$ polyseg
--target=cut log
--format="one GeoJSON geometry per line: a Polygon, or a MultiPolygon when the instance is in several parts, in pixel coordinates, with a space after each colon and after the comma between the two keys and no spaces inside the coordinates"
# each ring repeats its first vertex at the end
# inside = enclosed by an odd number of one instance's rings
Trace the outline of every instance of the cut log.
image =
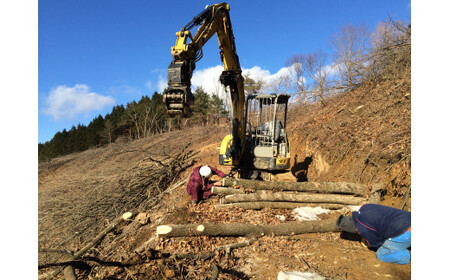
{"type": "Polygon", "coordinates": [[[245,209],[261,209],[265,208],[282,209],[292,209],[302,207],[321,207],[325,209],[336,210],[351,206],[349,205],[339,204],[321,203],[310,203],[288,202],[282,202],[260,201],[255,202],[241,202],[215,205],[215,209],[238,207],[245,209]]]}
{"type": "Polygon", "coordinates": [[[314,203],[333,203],[338,204],[357,205],[364,202],[366,200],[361,197],[357,197],[349,195],[328,194],[306,193],[299,193],[277,192],[269,193],[271,192],[259,192],[261,193],[238,194],[234,194],[228,195],[222,198],[222,203],[246,202],[267,201],[291,202],[314,203]]]}
{"type": "Polygon", "coordinates": [[[233,188],[231,187],[223,187],[213,186],[211,190],[213,194],[222,195],[236,194],[253,193],[269,193],[272,191],[268,190],[256,190],[258,191],[248,189],[246,190],[233,188]]]}
{"type": "Polygon", "coordinates": [[[74,270],[72,266],[67,266],[64,270],[64,279],[67,280],[76,280],[77,278],[75,274],[74,270]]]}
{"type": "Polygon", "coordinates": [[[157,232],[158,236],[167,237],[198,236],[255,236],[266,235],[285,236],[303,233],[328,232],[336,232],[335,220],[320,220],[318,221],[302,221],[288,222],[276,225],[258,225],[238,223],[222,224],[211,223],[209,224],[190,224],[176,225],[177,224],[157,226],[157,232]]]}
{"type": "Polygon", "coordinates": [[[213,194],[241,194],[245,193],[245,191],[241,189],[236,189],[228,187],[223,187],[213,186],[211,190],[213,194]]]}
{"type": "Polygon", "coordinates": [[[262,181],[242,179],[228,178],[223,178],[223,186],[240,186],[245,189],[246,188],[257,190],[292,191],[308,192],[329,193],[335,193],[354,194],[360,196],[364,196],[366,193],[366,186],[360,184],[344,182],[297,182],[275,181],[262,181]]]}

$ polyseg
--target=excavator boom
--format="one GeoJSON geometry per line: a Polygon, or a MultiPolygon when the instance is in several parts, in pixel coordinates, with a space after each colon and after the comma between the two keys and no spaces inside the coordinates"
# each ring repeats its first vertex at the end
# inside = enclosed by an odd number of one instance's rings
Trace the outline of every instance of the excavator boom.
{"type": "Polygon", "coordinates": [[[220,82],[226,87],[228,87],[232,103],[232,118],[233,122],[232,135],[233,140],[231,144],[230,152],[233,159],[233,165],[237,166],[242,155],[245,138],[244,107],[245,98],[242,73],[236,49],[229,13],[229,5],[225,3],[220,3],[211,6],[207,6],[203,11],[196,16],[178,32],[176,32],[177,39],[175,46],[172,47],[171,52],[173,59],[168,68],[168,88],[163,94],[163,98],[168,112],[171,117],[177,116],[190,117],[191,113],[190,106],[195,101],[191,89],[191,80],[195,65],[202,57],[202,46],[216,33],[219,42],[220,54],[221,59],[224,65],[224,70],[220,77],[220,82]],[[190,30],[198,24],[199,26],[193,37],[190,30]]]}

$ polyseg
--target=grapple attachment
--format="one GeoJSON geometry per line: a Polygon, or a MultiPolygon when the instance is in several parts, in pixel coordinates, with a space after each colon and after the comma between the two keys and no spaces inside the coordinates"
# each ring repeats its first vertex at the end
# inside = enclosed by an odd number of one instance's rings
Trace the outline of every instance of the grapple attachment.
{"type": "Polygon", "coordinates": [[[190,82],[195,65],[194,61],[184,61],[180,62],[172,61],[173,62],[169,65],[167,79],[168,77],[168,87],[163,94],[163,101],[166,105],[167,111],[170,117],[180,116],[185,117],[190,117],[191,115],[190,105],[194,104],[194,97],[191,91],[191,84],[190,82]]]}
{"type": "Polygon", "coordinates": [[[166,105],[167,111],[170,117],[180,116],[189,118],[192,115],[190,107],[193,103],[193,96],[190,87],[182,86],[170,86],[163,94],[163,101],[166,105]]]}

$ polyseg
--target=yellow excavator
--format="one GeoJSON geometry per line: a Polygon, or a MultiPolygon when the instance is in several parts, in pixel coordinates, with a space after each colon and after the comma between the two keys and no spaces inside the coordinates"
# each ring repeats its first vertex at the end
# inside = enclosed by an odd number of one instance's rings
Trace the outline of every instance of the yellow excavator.
{"type": "Polygon", "coordinates": [[[220,56],[224,69],[219,79],[222,85],[228,87],[228,91],[231,96],[232,110],[232,133],[224,138],[220,147],[219,164],[233,166],[239,173],[241,177],[250,178],[255,178],[263,172],[273,173],[287,170],[290,166],[289,143],[286,134],[286,120],[289,95],[281,94],[250,95],[246,97],[244,91],[244,81],[236,49],[234,37],[229,14],[230,6],[226,3],[219,3],[205,8],[178,32],[176,32],[177,39],[175,45],[170,49],[173,59],[168,68],[168,87],[163,94],[163,100],[166,106],[168,114],[172,117],[176,116],[191,117],[190,105],[194,103],[194,97],[191,91],[191,80],[195,65],[203,56],[202,47],[216,33],[219,42],[220,56]],[[192,36],[190,30],[198,25],[196,33],[192,36]]]}

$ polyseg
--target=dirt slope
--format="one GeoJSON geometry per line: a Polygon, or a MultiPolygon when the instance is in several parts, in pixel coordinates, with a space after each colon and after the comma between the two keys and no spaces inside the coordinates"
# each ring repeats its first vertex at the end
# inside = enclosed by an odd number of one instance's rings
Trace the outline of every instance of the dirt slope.
{"type": "MultiPolygon", "coordinates": [[[[247,238],[211,238],[201,237],[154,239],[156,223],[194,223],[215,222],[219,223],[242,222],[260,224],[275,224],[283,222],[276,215],[284,215],[287,222],[294,219],[292,211],[279,209],[247,210],[218,210],[213,207],[218,201],[217,196],[197,206],[191,205],[184,185],[168,193],[159,204],[151,209],[152,223],[142,226],[135,223],[122,227],[109,234],[96,249],[89,251],[89,255],[107,261],[139,260],[145,263],[125,268],[95,266],[76,269],[79,279],[86,279],[90,276],[102,279],[184,279],[207,279],[211,274],[211,267],[216,263],[220,268],[219,279],[276,279],[279,271],[307,271],[316,272],[331,279],[409,279],[411,274],[411,264],[403,266],[383,263],[377,260],[374,252],[364,247],[360,242],[343,239],[338,233],[306,234],[289,238],[264,236],[251,246],[233,251],[231,257],[218,252],[210,259],[188,259],[178,260],[164,257],[165,253],[193,253],[201,255],[219,246],[245,240],[247,238]]],[[[319,104],[289,109],[288,135],[291,145],[292,168],[290,173],[278,175],[273,179],[287,181],[344,181],[362,183],[370,187],[381,182],[386,190],[382,204],[399,208],[411,179],[411,111],[409,83],[386,82],[376,85],[367,85],[349,93],[328,99],[325,106],[319,104]]],[[[199,153],[197,163],[216,166],[227,173],[230,169],[218,167],[218,148],[222,139],[230,130],[230,123],[216,126],[201,126],[167,133],[128,143],[115,143],[111,146],[94,149],[56,159],[52,162],[39,164],[39,258],[40,264],[61,259],[47,249],[77,250],[91,238],[113,218],[123,212],[127,206],[118,207],[113,200],[115,191],[122,187],[120,182],[129,178],[128,170],[150,155],[172,154],[190,142],[189,148],[199,153]],[[77,223],[82,225],[81,214],[77,209],[80,204],[89,205],[98,227],[87,227],[81,232],[77,223]],[[100,205],[105,203],[108,196],[108,211],[99,212],[100,205]]],[[[340,213],[322,214],[321,219],[335,219],[340,213]]],[[[189,176],[190,168],[180,175],[180,180],[189,176]]],[[[409,200],[404,210],[410,210],[409,200]]]]}

